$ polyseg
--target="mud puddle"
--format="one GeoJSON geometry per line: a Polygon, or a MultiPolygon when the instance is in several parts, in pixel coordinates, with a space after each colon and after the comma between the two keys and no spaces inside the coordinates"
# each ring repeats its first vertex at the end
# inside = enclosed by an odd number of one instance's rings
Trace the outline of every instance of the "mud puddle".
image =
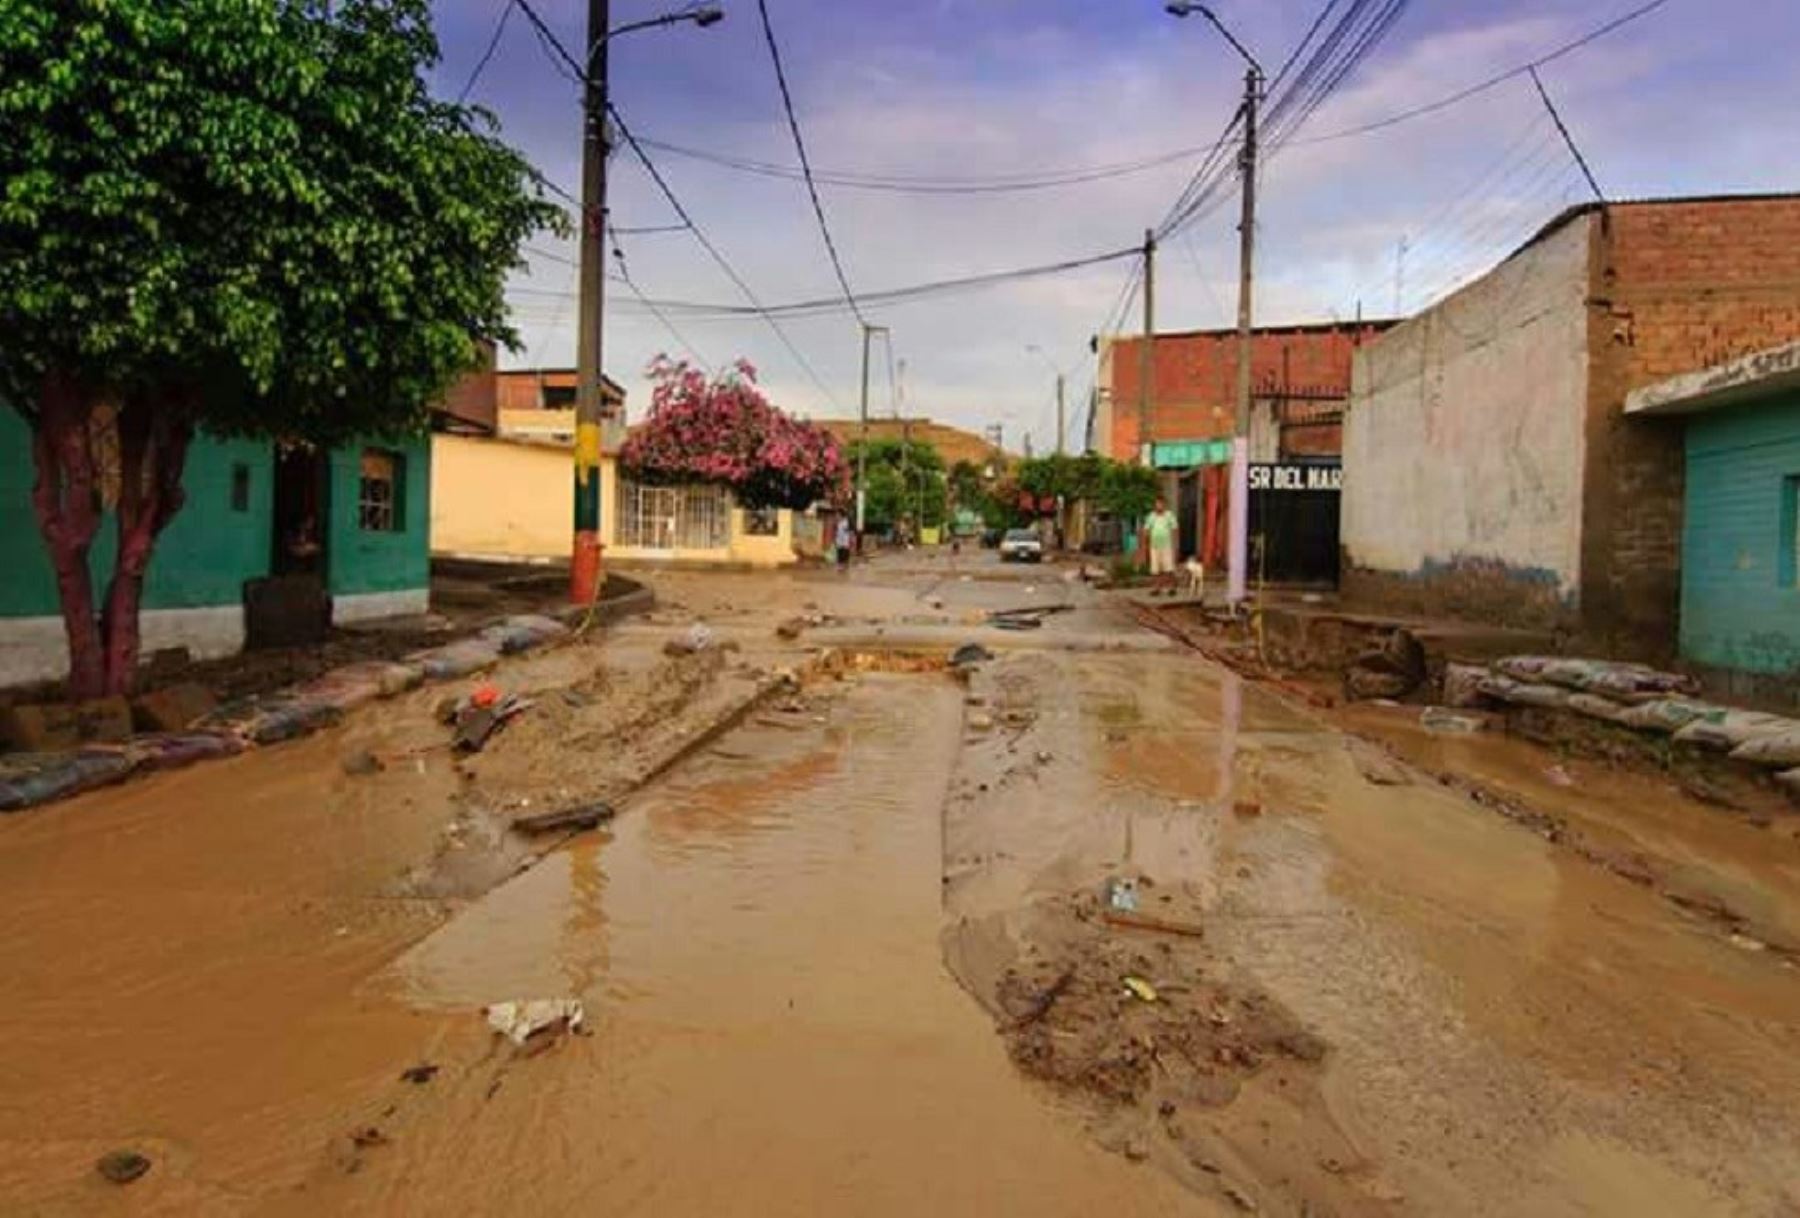
{"type": "Polygon", "coordinates": [[[454,1212],[824,1214],[1196,1212],[1175,1182],[1102,1152],[1059,1105],[1019,1077],[981,1014],[946,972],[941,959],[941,814],[960,729],[960,690],[949,678],[865,673],[830,697],[809,696],[803,731],[752,720],[648,791],[608,834],[584,839],[489,895],[397,962],[381,986],[386,994],[450,1014],[454,1030],[431,1052],[444,1069],[430,1086],[402,1089],[368,1114],[386,1137],[349,1172],[324,1162],[303,1195],[312,1212],[431,1213],[454,1212]],[[581,997],[593,1035],[565,1037],[543,1053],[520,1059],[478,1030],[480,1003],[537,996],[581,997]]]}
{"type": "Polygon", "coordinates": [[[1775,1213],[1797,1204],[1800,980],[1778,960],[1736,947],[1714,928],[1437,784],[1368,777],[1350,738],[1200,661],[1042,653],[1007,657],[972,686],[995,726],[968,737],[946,820],[950,955],[1026,1068],[1081,1106],[1098,1141],[1165,1166],[1205,1194],[1275,1213],[1631,1214],[1650,1177],[1676,1213],[1775,1213]],[[1106,878],[1124,875],[1172,898],[1170,917],[1203,930],[1202,940],[1115,929],[1089,918],[1106,878]],[[1148,1003],[1121,984],[1127,975],[1150,980],[1158,998],[1148,1003]],[[1277,1042],[1291,1025],[1315,1038],[1284,1054],[1277,1042]],[[1211,1072],[1183,1060],[1194,1048],[1215,1050],[1211,1072]]]}

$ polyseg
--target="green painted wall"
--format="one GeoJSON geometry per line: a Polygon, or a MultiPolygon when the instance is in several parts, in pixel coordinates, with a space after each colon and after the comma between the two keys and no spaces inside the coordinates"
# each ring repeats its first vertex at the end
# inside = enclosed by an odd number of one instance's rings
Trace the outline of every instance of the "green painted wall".
{"type": "MultiPolygon", "coordinates": [[[[183,479],[188,501],[157,542],[146,580],[145,609],[181,608],[240,603],[242,582],[268,572],[272,516],[271,449],[267,442],[217,439],[201,435],[191,444],[183,479]],[[232,508],[233,467],[240,464],[249,471],[248,498],[244,511],[232,508]]],[[[0,510],[7,525],[0,534],[0,617],[48,616],[60,613],[52,569],[31,508],[30,495],[35,478],[28,426],[15,411],[0,404],[0,510]]],[[[117,524],[109,513],[89,555],[99,600],[113,568],[117,524]]]]}
{"type": "Polygon", "coordinates": [[[339,596],[423,588],[429,583],[429,517],[430,451],[429,436],[373,444],[402,456],[400,529],[392,532],[374,532],[361,529],[358,509],[362,446],[351,446],[331,452],[329,496],[331,525],[327,543],[330,592],[339,596]]]}
{"type": "Polygon", "coordinates": [[[1757,673],[1785,673],[1800,667],[1800,588],[1796,582],[1796,497],[1800,495],[1800,395],[1780,395],[1759,403],[1692,417],[1686,428],[1686,498],[1682,568],[1681,649],[1685,658],[1708,665],[1757,673]]]}

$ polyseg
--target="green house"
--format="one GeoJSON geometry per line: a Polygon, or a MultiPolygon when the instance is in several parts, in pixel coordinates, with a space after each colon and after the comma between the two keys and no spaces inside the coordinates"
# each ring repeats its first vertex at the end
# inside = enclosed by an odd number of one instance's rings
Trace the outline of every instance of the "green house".
{"type": "MultiPolygon", "coordinates": [[[[230,654],[244,647],[247,635],[246,594],[276,581],[319,590],[334,624],[424,611],[428,608],[429,436],[367,442],[331,450],[201,435],[190,446],[183,481],[187,502],[157,542],[145,582],[142,623],[144,651],[184,645],[196,658],[230,654]]],[[[29,501],[35,477],[28,426],[15,410],[0,406],[0,513],[10,524],[0,539],[0,685],[56,678],[67,672],[67,656],[53,571],[29,501]]],[[[112,569],[116,523],[109,510],[91,554],[98,597],[112,569]]]]}
{"type": "Polygon", "coordinates": [[[1642,388],[1628,397],[1627,415],[1649,418],[1664,417],[1684,428],[1685,466],[1679,639],[1681,655],[1724,687],[1740,695],[1784,702],[1800,701],[1800,341],[1642,388]]]}

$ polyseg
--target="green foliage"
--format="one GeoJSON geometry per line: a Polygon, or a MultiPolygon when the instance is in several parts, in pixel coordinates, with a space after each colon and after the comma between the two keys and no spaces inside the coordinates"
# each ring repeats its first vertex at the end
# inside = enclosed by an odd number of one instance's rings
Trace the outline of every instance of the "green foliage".
{"type": "Polygon", "coordinates": [[[126,397],[185,402],[195,421],[224,433],[272,433],[330,442],[355,433],[411,430],[454,377],[479,362],[482,341],[511,343],[502,290],[522,238],[562,219],[542,198],[527,162],[495,138],[491,117],[431,98],[423,74],[438,56],[428,0],[0,0],[0,386],[28,415],[50,373],[126,397]]]}
{"type": "MultiPolygon", "coordinates": [[[[875,439],[868,442],[865,510],[868,526],[877,530],[890,528],[906,517],[916,526],[933,527],[942,525],[948,517],[950,484],[942,458],[935,448],[919,441],[905,442],[894,439],[875,439]]],[[[856,467],[860,442],[850,444],[845,461],[853,471],[856,467]]]]}
{"type": "Polygon", "coordinates": [[[1150,510],[1159,491],[1157,477],[1153,469],[1133,463],[1120,462],[1094,453],[1078,456],[1054,455],[1020,461],[1016,474],[1019,489],[1037,498],[1061,496],[1065,501],[1087,500],[1103,510],[1125,519],[1139,518],[1150,510]]]}
{"type": "Polygon", "coordinates": [[[1160,492],[1159,480],[1155,471],[1148,466],[1108,460],[1101,475],[1096,500],[1100,507],[1121,519],[1130,520],[1140,519],[1151,511],[1160,492]]]}

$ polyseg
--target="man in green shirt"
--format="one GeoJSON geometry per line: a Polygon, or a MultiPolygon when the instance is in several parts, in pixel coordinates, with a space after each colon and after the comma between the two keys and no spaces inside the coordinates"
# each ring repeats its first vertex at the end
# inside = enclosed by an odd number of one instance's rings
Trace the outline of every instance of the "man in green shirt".
{"type": "Polygon", "coordinates": [[[1176,518],[1167,508],[1164,499],[1157,498],[1153,511],[1145,520],[1144,530],[1147,547],[1149,572],[1155,579],[1173,584],[1177,531],[1178,527],[1176,518]]]}

